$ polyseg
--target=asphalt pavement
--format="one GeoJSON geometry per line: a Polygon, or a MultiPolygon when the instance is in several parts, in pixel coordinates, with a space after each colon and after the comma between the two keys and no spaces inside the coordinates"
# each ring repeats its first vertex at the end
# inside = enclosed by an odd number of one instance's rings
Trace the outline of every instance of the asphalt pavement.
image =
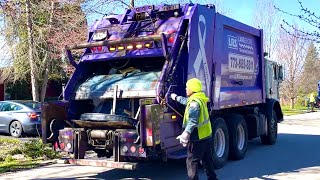
{"type": "MultiPolygon", "coordinates": [[[[279,124],[279,129],[278,140],[276,144],[272,146],[266,146],[261,144],[259,138],[248,142],[248,151],[245,158],[239,161],[229,161],[223,169],[216,170],[219,178],[225,180],[252,179],[274,180],[275,179],[301,179],[320,180],[320,158],[319,154],[320,146],[320,112],[285,117],[285,122],[279,124]]],[[[186,171],[184,161],[169,161],[168,163],[152,162],[143,163],[138,169],[132,171],[128,170],[110,169],[102,167],[83,166],[79,166],[60,164],[56,164],[25,171],[0,175],[0,179],[31,179],[35,180],[42,179],[106,179],[110,180],[123,179],[127,180],[132,179],[175,180],[186,179],[186,171]]],[[[200,169],[200,179],[206,179],[204,171],[200,169]]]]}

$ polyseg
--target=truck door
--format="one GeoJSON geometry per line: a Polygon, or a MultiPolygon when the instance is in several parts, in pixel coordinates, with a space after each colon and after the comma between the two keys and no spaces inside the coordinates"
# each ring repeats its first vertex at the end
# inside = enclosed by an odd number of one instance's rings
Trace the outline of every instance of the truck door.
{"type": "MultiPolygon", "coordinates": [[[[4,122],[6,122],[5,119],[6,118],[1,118],[1,116],[0,117],[0,131],[3,132],[4,132],[7,127],[6,123],[4,122]]],[[[0,111],[3,105],[3,102],[1,102],[0,105],[0,111]]],[[[1,114],[1,110],[0,113],[1,114]]]]}
{"type": "Polygon", "coordinates": [[[10,110],[10,103],[6,102],[2,103],[1,102],[0,117],[0,131],[5,132],[9,130],[9,125],[11,118],[12,114],[10,110]]]}

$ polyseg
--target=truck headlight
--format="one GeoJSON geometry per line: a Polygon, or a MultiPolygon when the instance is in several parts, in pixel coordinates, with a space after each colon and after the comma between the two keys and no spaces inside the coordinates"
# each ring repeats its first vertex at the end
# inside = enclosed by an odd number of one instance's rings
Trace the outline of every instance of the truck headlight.
{"type": "Polygon", "coordinates": [[[100,32],[95,32],[93,35],[92,40],[97,41],[98,40],[102,40],[106,38],[107,38],[107,32],[99,31],[100,32]]]}

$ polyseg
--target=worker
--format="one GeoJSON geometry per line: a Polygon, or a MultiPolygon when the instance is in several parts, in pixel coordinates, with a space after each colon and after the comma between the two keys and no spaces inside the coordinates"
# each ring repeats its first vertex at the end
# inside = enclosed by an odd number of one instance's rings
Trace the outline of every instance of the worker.
{"type": "Polygon", "coordinates": [[[201,160],[203,166],[205,169],[209,180],[216,180],[217,177],[214,171],[214,163],[212,154],[213,150],[212,135],[212,129],[207,106],[208,98],[202,91],[202,85],[199,79],[194,78],[187,81],[186,88],[186,94],[188,98],[183,97],[173,93],[171,94],[171,98],[176,101],[186,106],[183,122],[183,133],[179,136],[177,138],[184,147],[187,147],[187,157],[186,161],[188,178],[191,180],[198,179],[198,168],[201,160]]]}
{"type": "Polygon", "coordinates": [[[311,93],[309,99],[311,110],[311,112],[314,112],[315,98],[313,94],[314,93],[311,93]]]}

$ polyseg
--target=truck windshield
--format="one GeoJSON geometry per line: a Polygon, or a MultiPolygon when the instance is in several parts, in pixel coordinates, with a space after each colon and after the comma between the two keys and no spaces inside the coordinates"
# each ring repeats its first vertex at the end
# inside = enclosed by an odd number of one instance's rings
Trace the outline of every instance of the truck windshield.
{"type": "Polygon", "coordinates": [[[115,86],[119,87],[118,88],[118,96],[122,98],[156,97],[156,87],[160,77],[163,64],[161,64],[155,59],[147,59],[143,60],[139,60],[134,63],[129,63],[125,66],[127,67],[117,68],[113,66],[103,73],[100,72],[89,77],[81,84],[79,86],[75,92],[75,100],[94,99],[108,99],[113,98],[114,90],[115,86]]]}

